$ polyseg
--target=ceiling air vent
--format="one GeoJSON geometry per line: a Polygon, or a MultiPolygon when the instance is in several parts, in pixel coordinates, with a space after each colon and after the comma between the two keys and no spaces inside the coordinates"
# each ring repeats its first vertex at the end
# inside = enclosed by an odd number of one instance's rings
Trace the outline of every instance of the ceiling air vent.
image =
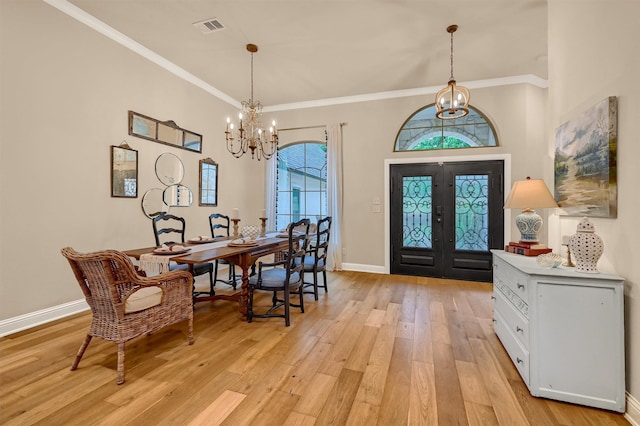
{"type": "Polygon", "coordinates": [[[202,21],[193,23],[193,25],[203,33],[206,34],[212,33],[212,32],[224,29],[223,24],[216,18],[213,18],[202,21]]]}

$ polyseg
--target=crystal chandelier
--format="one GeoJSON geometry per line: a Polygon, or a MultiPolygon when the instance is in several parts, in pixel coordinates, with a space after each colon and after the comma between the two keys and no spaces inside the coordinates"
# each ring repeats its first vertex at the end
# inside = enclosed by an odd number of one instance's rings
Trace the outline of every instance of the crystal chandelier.
{"type": "Polygon", "coordinates": [[[253,94],[253,54],[258,51],[258,47],[253,44],[247,44],[246,48],[251,54],[251,97],[249,101],[242,101],[242,112],[239,113],[239,127],[234,131],[234,125],[228,116],[225,123],[227,123],[225,133],[228,151],[237,158],[241,157],[250,150],[252,159],[257,157],[258,161],[262,158],[269,160],[277,150],[278,142],[278,136],[275,120],[269,130],[269,136],[262,127],[261,121],[262,109],[263,107],[260,101],[254,101],[253,94]]]}
{"type": "Polygon", "coordinates": [[[451,25],[447,28],[447,32],[451,34],[451,47],[450,54],[451,74],[447,86],[436,93],[436,109],[437,107],[436,117],[444,120],[460,118],[468,114],[469,92],[467,88],[461,86],[457,86],[454,76],[453,69],[453,33],[458,29],[458,25],[451,25]]]}

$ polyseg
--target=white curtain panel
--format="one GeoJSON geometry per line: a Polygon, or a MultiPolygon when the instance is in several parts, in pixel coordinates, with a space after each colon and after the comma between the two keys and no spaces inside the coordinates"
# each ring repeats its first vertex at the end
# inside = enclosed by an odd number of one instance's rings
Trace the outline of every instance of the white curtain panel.
{"type": "Polygon", "coordinates": [[[327,269],[332,271],[335,270],[342,270],[342,247],[341,236],[343,197],[343,183],[342,148],[342,126],[338,123],[334,124],[330,124],[326,126],[327,136],[327,191],[328,215],[332,217],[332,221],[327,260],[327,269]]]}
{"type": "Polygon", "coordinates": [[[267,232],[278,231],[276,228],[276,204],[277,172],[277,153],[270,160],[266,161],[265,174],[266,172],[266,195],[265,204],[266,216],[268,219],[266,223],[266,228],[267,232]]]}

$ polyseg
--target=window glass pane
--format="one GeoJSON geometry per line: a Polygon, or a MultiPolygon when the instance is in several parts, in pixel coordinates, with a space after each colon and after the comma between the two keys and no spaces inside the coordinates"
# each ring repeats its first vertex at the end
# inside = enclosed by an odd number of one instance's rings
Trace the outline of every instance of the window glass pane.
{"type": "Polygon", "coordinates": [[[404,123],[397,136],[394,151],[413,151],[478,147],[497,146],[497,139],[492,125],[486,117],[478,110],[469,105],[469,112],[466,116],[456,119],[442,120],[435,117],[436,110],[435,105],[431,104],[415,113],[404,123]]]}
{"type": "Polygon", "coordinates": [[[455,249],[462,250],[488,251],[488,184],[489,182],[488,175],[460,175],[455,177],[456,189],[455,218],[455,229],[456,234],[455,249]]]}
{"type": "Polygon", "coordinates": [[[406,247],[411,247],[432,248],[432,176],[416,176],[414,177],[403,177],[403,245],[406,247]]]}
{"type": "Polygon", "coordinates": [[[278,150],[277,188],[276,211],[276,229],[282,229],[292,222],[304,218],[309,218],[313,222],[322,217],[326,216],[326,145],[318,142],[302,142],[284,146],[278,150]]]}

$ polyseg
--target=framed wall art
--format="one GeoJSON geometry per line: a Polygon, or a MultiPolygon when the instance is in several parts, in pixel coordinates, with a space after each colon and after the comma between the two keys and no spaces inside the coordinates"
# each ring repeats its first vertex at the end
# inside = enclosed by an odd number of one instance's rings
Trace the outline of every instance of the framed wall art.
{"type": "Polygon", "coordinates": [[[111,197],[137,198],[138,162],[138,151],[130,148],[124,141],[120,146],[111,146],[111,197]]]}
{"type": "Polygon", "coordinates": [[[582,113],[577,117],[564,123],[556,129],[555,138],[556,143],[554,160],[555,198],[559,206],[558,213],[562,215],[617,218],[617,97],[608,97],[582,113]]]}

